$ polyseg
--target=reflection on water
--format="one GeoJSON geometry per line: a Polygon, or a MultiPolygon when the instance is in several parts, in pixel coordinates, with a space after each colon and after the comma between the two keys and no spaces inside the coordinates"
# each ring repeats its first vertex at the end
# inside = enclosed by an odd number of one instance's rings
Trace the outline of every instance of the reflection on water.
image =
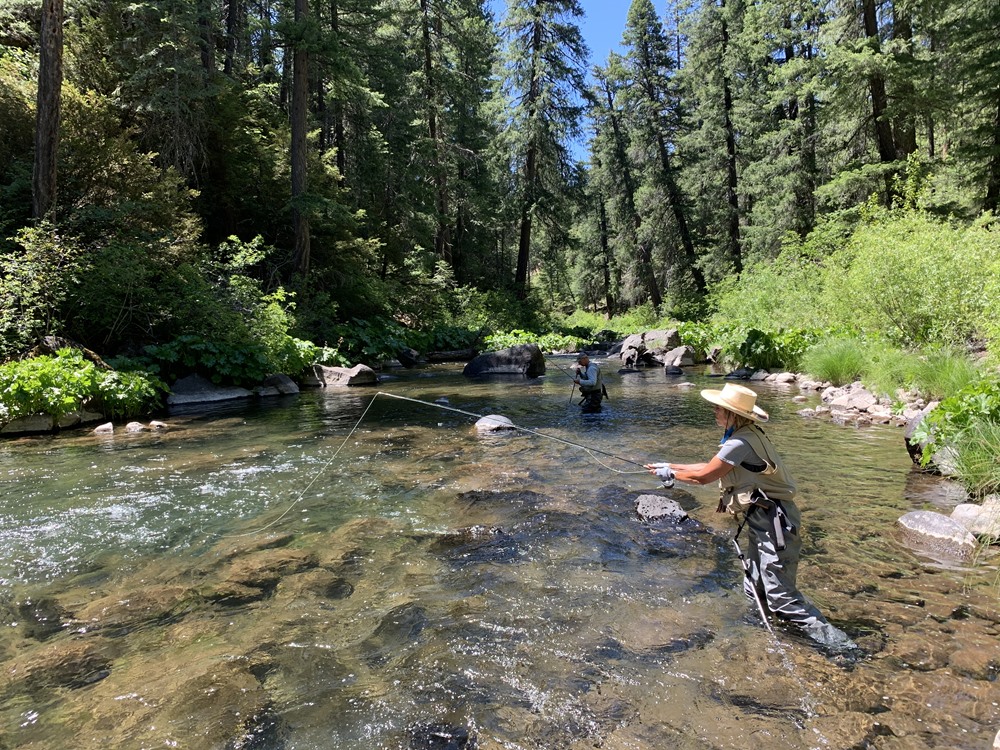
{"type": "Polygon", "coordinates": [[[171,414],[166,433],[66,436],[12,440],[0,446],[4,496],[0,522],[1,637],[0,747],[396,748],[638,748],[987,747],[1000,720],[995,643],[999,622],[991,568],[950,568],[915,556],[894,541],[895,519],[909,509],[960,502],[939,480],[913,473],[898,429],[839,427],[798,417],[791,392],[759,387],[771,434],[799,482],[806,536],[800,586],[866,648],[868,656],[856,664],[836,662],[782,630],[775,639],[760,626],[740,591],[730,518],[714,514],[715,490],[680,486],[666,493],[637,465],[650,460],[707,460],[719,436],[698,388],[719,386],[702,375],[668,379],[660,369],[618,376],[611,361],[604,366],[611,398],[601,414],[581,415],[566,374],[551,366],[548,378],[468,381],[450,367],[433,367],[387,377],[377,390],[477,414],[502,414],[527,431],[480,437],[466,414],[375,395],[377,389],[328,389],[264,404],[171,414]],[[690,522],[645,523],[634,514],[634,499],[647,491],[669,494],[689,509],[690,522]]]}

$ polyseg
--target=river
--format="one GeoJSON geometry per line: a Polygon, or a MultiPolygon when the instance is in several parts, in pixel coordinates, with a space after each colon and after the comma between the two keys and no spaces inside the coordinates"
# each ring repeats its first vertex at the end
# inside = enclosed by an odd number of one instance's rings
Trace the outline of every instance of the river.
{"type": "Polygon", "coordinates": [[[618,375],[615,361],[602,362],[611,399],[600,414],[581,414],[567,373],[571,358],[550,357],[547,377],[466,380],[456,366],[441,365],[389,373],[377,387],[311,390],[258,403],[173,411],[166,431],[98,436],[83,430],[0,443],[3,501],[0,507],[0,750],[187,748],[194,750],[459,750],[773,748],[983,749],[991,747],[1000,727],[1000,613],[996,559],[988,554],[968,566],[922,556],[900,543],[895,520],[910,509],[947,510],[962,498],[952,485],[913,469],[899,427],[843,427],[797,415],[796,390],[755,384],[771,420],[766,428],[799,484],[804,544],[798,584],[864,651],[857,661],[828,656],[786,630],[766,631],[740,590],[741,570],[730,541],[736,525],[715,510],[717,490],[679,485],[664,491],[637,462],[708,460],[720,438],[700,389],[722,383],[699,372],[672,379],[659,369],[618,375]],[[689,521],[644,522],[635,512],[635,498],[647,492],[673,497],[690,513],[689,521]],[[485,436],[475,433],[473,416],[428,405],[436,401],[465,413],[505,415],[524,430],[485,436]]]}

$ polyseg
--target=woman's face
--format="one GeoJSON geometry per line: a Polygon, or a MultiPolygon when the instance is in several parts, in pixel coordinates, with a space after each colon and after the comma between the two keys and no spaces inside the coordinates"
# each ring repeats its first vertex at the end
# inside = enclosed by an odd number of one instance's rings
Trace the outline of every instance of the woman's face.
{"type": "Polygon", "coordinates": [[[729,417],[729,411],[720,406],[716,405],[714,407],[714,413],[716,424],[720,427],[724,429],[728,427],[729,417]]]}

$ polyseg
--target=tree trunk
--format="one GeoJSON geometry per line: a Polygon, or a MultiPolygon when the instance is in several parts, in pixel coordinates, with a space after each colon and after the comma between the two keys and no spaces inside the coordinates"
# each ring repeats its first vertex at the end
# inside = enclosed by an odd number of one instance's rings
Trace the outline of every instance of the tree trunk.
{"type": "Polygon", "coordinates": [[[447,182],[444,165],[442,136],[439,132],[438,113],[438,94],[435,83],[431,31],[433,27],[440,39],[441,29],[440,13],[432,20],[428,0],[420,0],[424,59],[425,95],[427,108],[428,132],[432,150],[432,165],[436,195],[437,226],[435,233],[435,253],[453,267],[449,221],[449,200],[447,182]]]}
{"type": "Polygon", "coordinates": [[[199,41],[202,66],[207,76],[211,76],[215,71],[215,44],[214,25],[212,21],[213,7],[211,0],[198,0],[198,17],[199,41]]]}
{"type": "MultiPolygon", "coordinates": [[[[877,148],[881,163],[890,163],[896,161],[896,147],[892,133],[891,124],[885,115],[888,104],[885,81],[881,72],[874,71],[869,74],[869,89],[877,148]]],[[[864,32],[875,52],[879,53],[881,49],[875,0],[863,0],[863,20],[864,32]]],[[[886,174],[885,179],[886,192],[885,197],[886,206],[891,203],[893,188],[891,175],[886,174]]]]}
{"type": "Polygon", "coordinates": [[[606,315],[609,319],[616,314],[616,306],[611,281],[611,253],[609,241],[609,235],[608,220],[605,202],[602,197],[599,201],[599,222],[600,242],[602,253],[602,265],[605,293],[606,315]]]}
{"type": "Polygon", "coordinates": [[[223,71],[227,77],[233,77],[235,65],[235,58],[238,47],[238,36],[241,25],[241,0],[225,0],[224,6],[226,34],[225,45],[225,53],[223,71]]]}
{"type": "MultiPolygon", "coordinates": [[[[291,193],[295,246],[293,263],[296,271],[304,278],[308,275],[310,263],[310,235],[308,218],[301,208],[301,199],[307,188],[307,125],[309,89],[308,70],[309,56],[301,36],[294,44],[291,126],[291,193]]],[[[308,0],[295,0],[295,21],[300,26],[308,19],[308,0]]]]}
{"type": "Polygon", "coordinates": [[[664,136],[658,132],[657,141],[663,178],[671,208],[680,236],[682,252],[699,294],[705,294],[707,290],[707,285],[702,271],[696,266],[697,258],[694,248],[693,241],[688,226],[681,192],[676,183],[669,157],[664,136]]]}
{"type": "MultiPolygon", "coordinates": [[[[346,178],[346,139],[343,108],[340,99],[334,99],[332,109],[333,131],[333,146],[336,150],[336,164],[341,184],[346,178]]],[[[330,0],[331,29],[335,36],[339,36],[340,32],[338,0],[330,0]]]]}
{"type": "Polygon", "coordinates": [[[35,147],[32,181],[33,214],[37,220],[55,214],[57,192],[57,158],[61,113],[61,99],[64,7],[63,0],[43,0],[42,7],[35,147]]]}
{"type": "MultiPolygon", "coordinates": [[[[904,76],[899,82],[897,87],[898,99],[905,104],[903,111],[894,118],[893,129],[897,160],[903,160],[917,149],[916,136],[916,119],[911,107],[915,97],[915,89],[911,80],[904,76]]],[[[907,51],[906,55],[912,55],[912,23],[910,15],[898,3],[893,6],[894,14],[893,35],[894,39],[904,41],[907,51]]]]}
{"type": "MultiPolygon", "coordinates": [[[[725,134],[727,161],[727,173],[726,192],[728,208],[727,219],[729,252],[734,271],[738,274],[743,271],[740,232],[740,220],[739,215],[737,159],[735,131],[732,120],[733,103],[731,83],[728,75],[724,71],[722,80],[723,86],[723,122],[725,134]]],[[[721,58],[724,66],[729,44],[728,26],[724,16],[720,16],[722,40],[721,58]]],[[[725,4],[723,0],[721,7],[725,10],[725,4]]]]}
{"type": "MultiPolygon", "coordinates": [[[[532,215],[536,198],[537,166],[537,146],[531,141],[527,149],[524,172],[524,194],[521,211],[517,261],[514,281],[516,295],[519,300],[527,299],[528,292],[528,270],[530,251],[532,215]]],[[[529,122],[533,121],[536,114],[536,106],[540,93],[537,75],[536,61],[541,53],[542,37],[541,24],[536,21],[533,26],[531,49],[532,58],[531,71],[531,81],[526,102],[529,122]]]]}
{"type": "Polygon", "coordinates": [[[528,150],[526,159],[524,176],[526,188],[526,194],[522,204],[515,281],[516,296],[520,300],[527,299],[528,289],[527,284],[531,237],[532,214],[534,199],[534,185],[537,178],[536,171],[536,148],[532,145],[528,150]]]}

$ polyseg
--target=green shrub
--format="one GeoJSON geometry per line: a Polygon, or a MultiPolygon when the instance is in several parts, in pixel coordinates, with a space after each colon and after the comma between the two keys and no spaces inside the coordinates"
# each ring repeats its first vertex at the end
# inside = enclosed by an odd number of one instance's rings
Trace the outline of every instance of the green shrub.
{"type": "Polygon", "coordinates": [[[984,300],[985,308],[983,312],[982,330],[987,346],[990,364],[996,367],[1000,365],[1000,257],[994,261],[989,270],[988,277],[984,292],[984,300]]]}
{"type": "Polygon", "coordinates": [[[801,365],[803,371],[819,381],[828,381],[837,387],[854,381],[860,377],[865,370],[867,362],[866,352],[862,343],[858,339],[828,338],[808,348],[802,356],[801,365]]]}
{"type": "Polygon", "coordinates": [[[584,337],[591,336],[603,330],[617,330],[611,321],[601,314],[581,310],[577,310],[571,314],[562,318],[557,326],[562,333],[577,335],[584,337]]]}
{"type": "Polygon", "coordinates": [[[166,388],[162,381],[149,373],[108,371],[100,370],[77,350],[63,348],[55,354],[0,365],[0,422],[5,424],[20,417],[38,414],[46,414],[58,419],[69,413],[88,406],[102,410],[110,417],[124,417],[135,416],[155,408],[166,388]]]}
{"type": "Polygon", "coordinates": [[[1000,491],[1000,422],[988,420],[973,422],[956,437],[953,447],[956,451],[956,471],[959,479],[972,496],[980,498],[1000,491]]]}
{"type": "Polygon", "coordinates": [[[98,381],[97,405],[102,413],[113,419],[122,419],[139,416],[148,413],[159,406],[163,396],[168,390],[167,386],[157,377],[147,372],[122,371],[101,372],[98,381]]]}
{"type": "Polygon", "coordinates": [[[1000,424],[1000,381],[989,379],[980,379],[941,401],[938,407],[933,410],[922,420],[914,432],[913,439],[924,444],[923,460],[925,464],[935,452],[949,445],[954,445],[963,433],[978,424],[991,423],[1000,424]]]}
{"type": "Polygon", "coordinates": [[[710,324],[702,322],[681,322],[676,325],[682,345],[690,346],[697,352],[707,355],[714,347],[719,345],[719,328],[710,324]]]}
{"type": "MultiPolygon", "coordinates": [[[[737,348],[735,358],[740,365],[756,369],[775,370],[779,369],[794,370],[798,368],[802,355],[816,339],[817,333],[798,329],[782,330],[771,332],[751,328],[737,348]]],[[[727,356],[733,356],[731,350],[727,356]]]]}
{"type": "Polygon", "coordinates": [[[824,284],[825,274],[823,266],[814,259],[806,256],[798,243],[790,242],[776,259],[750,262],[739,276],[728,277],[714,286],[709,297],[715,312],[711,320],[719,325],[734,324],[747,329],[755,328],[763,330],[818,328],[829,325],[817,304],[817,299],[824,284]]]}
{"type": "Polygon", "coordinates": [[[228,342],[208,341],[199,336],[189,334],[180,336],[165,344],[146,346],[145,353],[155,364],[161,376],[169,381],[191,373],[196,373],[216,383],[255,384],[274,371],[264,346],[258,343],[233,344],[228,342]]]}
{"type": "Polygon", "coordinates": [[[875,215],[873,220],[858,227],[846,249],[827,262],[829,271],[820,306],[828,308],[831,319],[845,326],[856,326],[865,331],[879,332],[895,343],[906,346],[940,345],[961,346],[978,334],[984,317],[987,284],[991,266],[1000,251],[1000,235],[981,225],[963,228],[918,211],[899,211],[875,215]],[[843,267],[843,275],[833,271],[843,267]]]}
{"type": "Polygon", "coordinates": [[[610,328],[626,335],[659,328],[662,320],[661,316],[657,314],[651,303],[646,302],[612,319],[610,328]]]}
{"type": "Polygon", "coordinates": [[[408,343],[415,349],[422,352],[449,351],[475,348],[480,342],[482,332],[462,326],[450,324],[437,324],[429,330],[408,332],[406,336],[408,343]]]}
{"type": "Polygon", "coordinates": [[[591,339],[554,333],[538,334],[519,329],[511,331],[496,333],[486,337],[484,344],[489,351],[496,351],[524,344],[537,344],[543,352],[567,352],[578,351],[586,347],[591,343],[591,339]]]}
{"type": "Polygon", "coordinates": [[[35,227],[22,229],[15,238],[18,247],[0,256],[0,360],[23,354],[44,335],[61,332],[62,322],[61,309],[85,264],[81,261],[84,251],[77,241],[64,235],[49,223],[43,223],[35,227]]]}
{"type": "Polygon", "coordinates": [[[407,346],[407,331],[402,325],[394,321],[381,319],[367,320],[353,318],[349,321],[335,326],[337,338],[336,350],[354,364],[362,363],[377,368],[385,361],[395,358],[401,350],[407,346]]]}

